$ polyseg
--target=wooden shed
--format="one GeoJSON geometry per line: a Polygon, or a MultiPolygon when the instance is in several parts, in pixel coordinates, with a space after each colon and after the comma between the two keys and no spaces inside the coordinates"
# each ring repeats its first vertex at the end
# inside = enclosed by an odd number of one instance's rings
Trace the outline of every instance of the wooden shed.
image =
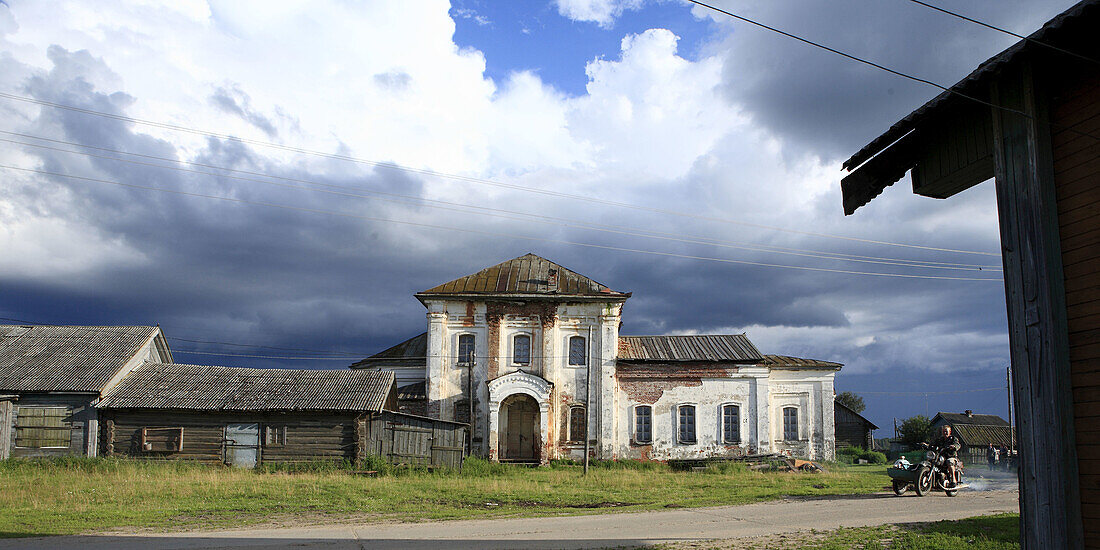
{"type": "Polygon", "coordinates": [[[991,178],[995,179],[1001,238],[1021,479],[1022,548],[1100,548],[1100,294],[1100,114],[1100,39],[1100,0],[1083,0],[1051,20],[1036,32],[978,66],[971,74],[901,120],[846,161],[844,167],[852,172],[841,181],[845,214],[852,214],[910,171],[913,193],[945,199],[991,178]]]}
{"type": "Polygon", "coordinates": [[[99,406],[102,420],[102,453],[109,455],[157,459],[182,459],[247,467],[265,463],[300,462],[313,460],[360,461],[368,454],[378,454],[398,463],[461,466],[465,426],[386,410],[397,405],[393,373],[362,370],[313,370],[259,369],[171,364],[150,364],[137,368],[103,399],[99,406]],[[428,437],[405,435],[428,433],[428,437]]]}
{"type": "Polygon", "coordinates": [[[878,427],[855,411],[838,401],[834,401],[834,424],[836,448],[840,448],[849,446],[856,447],[866,450],[874,450],[873,430],[878,429],[878,427]]]}

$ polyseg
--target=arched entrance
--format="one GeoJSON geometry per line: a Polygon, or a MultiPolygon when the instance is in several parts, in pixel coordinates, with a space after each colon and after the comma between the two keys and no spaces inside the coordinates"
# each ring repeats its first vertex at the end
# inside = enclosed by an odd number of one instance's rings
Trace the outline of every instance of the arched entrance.
{"type": "Polygon", "coordinates": [[[502,436],[501,460],[532,461],[539,459],[538,447],[540,439],[537,432],[539,421],[539,404],[531,397],[525,394],[515,394],[508,397],[502,402],[500,412],[501,424],[504,428],[502,436]]]}

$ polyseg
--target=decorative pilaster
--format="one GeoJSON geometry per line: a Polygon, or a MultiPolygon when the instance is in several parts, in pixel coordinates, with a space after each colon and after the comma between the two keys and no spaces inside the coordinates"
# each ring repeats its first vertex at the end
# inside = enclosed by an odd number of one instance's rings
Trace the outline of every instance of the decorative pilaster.
{"type": "Polygon", "coordinates": [[[447,315],[444,311],[428,312],[427,359],[426,371],[427,413],[430,417],[441,418],[442,403],[447,395],[447,371],[451,364],[445,356],[447,331],[446,327],[447,315]]]}

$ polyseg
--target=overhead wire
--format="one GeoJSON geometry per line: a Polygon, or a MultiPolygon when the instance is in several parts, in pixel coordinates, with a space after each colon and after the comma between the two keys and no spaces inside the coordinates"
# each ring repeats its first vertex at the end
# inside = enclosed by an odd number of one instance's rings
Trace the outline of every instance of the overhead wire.
{"type": "Polygon", "coordinates": [[[196,165],[219,170],[256,175],[268,178],[301,183],[328,188],[321,189],[276,183],[271,181],[144,162],[20,141],[0,138],[2,142],[137,165],[146,166],[289,188],[403,204],[410,204],[458,212],[481,211],[491,216],[521,221],[554,224],[568,227],[694,244],[701,244],[736,249],[813,258],[918,268],[977,271],[1001,271],[1001,266],[957,263],[856,255],[769,245],[736,243],[707,237],[687,236],[649,230],[640,230],[613,225],[592,223],[574,219],[459,203],[345,186],[219,166],[85,145],[77,143],[0,130],[0,134],[6,134],[73,146],[179,164],[196,165]],[[376,195],[399,198],[403,200],[382,198],[376,195]],[[349,190],[354,192],[332,191],[327,189],[349,190]]]}
{"type": "Polygon", "coordinates": [[[350,213],[274,203],[154,187],[28,168],[0,164],[0,168],[85,181],[185,196],[290,210],[387,223],[462,232],[475,234],[586,247],[598,249],[644,254],[664,257],[688,259],[723,263],[792,269],[806,271],[850,274],[870,276],[917,279],[1002,282],[1001,278],[983,277],[966,277],[870,272],[840,269],[780,264],[666,252],[581,242],[524,235],[500,233],[464,227],[457,227],[354,214],[350,213]]]}
{"type": "Polygon", "coordinates": [[[1000,257],[1000,253],[964,250],[911,244],[792,229],[725,218],[639,205],[595,197],[501,182],[493,180],[449,173],[427,169],[407,167],[393,163],[370,160],[357,157],[314,150],[269,142],[132,117],[72,106],[4,92],[0,92],[0,97],[20,101],[138,124],[195,134],[286,151],[357,163],[379,168],[396,170],[434,177],[485,185],[567,199],[584,201],[622,208],[674,216],[810,236],[889,246],[935,251],[1000,257]]]}

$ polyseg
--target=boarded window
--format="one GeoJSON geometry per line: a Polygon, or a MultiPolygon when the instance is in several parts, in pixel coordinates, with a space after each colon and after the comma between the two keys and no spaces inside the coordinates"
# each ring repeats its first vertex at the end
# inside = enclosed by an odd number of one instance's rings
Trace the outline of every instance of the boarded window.
{"type": "Polygon", "coordinates": [[[70,419],[72,410],[68,407],[44,407],[22,406],[18,409],[15,429],[15,446],[25,448],[66,448],[70,446],[72,429],[70,419]]]}
{"type": "Polygon", "coordinates": [[[799,439],[798,424],[798,413],[797,408],[791,407],[787,407],[783,409],[783,428],[784,440],[791,441],[796,441],[799,439]]]}
{"type": "Polygon", "coordinates": [[[696,409],[694,405],[682,405],[678,407],[678,439],[680,443],[691,444],[696,443],[696,409]]]}
{"type": "Polygon", "coordinates": [[[179,452],[183,450],[184,436],[184,429],[181,427],[147,427],[142,429],[141,434],[141,449],[145,452],[179,452]]]}
{"type": "Polygon", "coordinates": [[[723,439],[724,443],[740,443],[740,420],[739,407],[736,405],[724,405],[722,408],[723,430],[723,439]]]}
{"type": "Polygon", "coordinates": [[[266,425],[264,433],[264,446],[269,447],[283,447],[286,443],[286,437],[287,427],[284,425],[266,425]]]}
{"type": "Polygon", "coordinates": [[[586,359],[587,353],[586,339],[581,336],[572,336],[569,340],[569,365],[584,365],[587,363],[586,359]]]}
{"type": "Polygon", "coordinates": [[[570,418],[569,441],[574,442],[583,442],[586,436],[587,420],[586,409],[582,406],[575,406],[570,408],[570,418]]]}
{"type": "Polygon", "coordinates": [[[652,407],[647,405],[643,405],[635,408],[635,441],[638,443],[650,443],[652,440],[652,407]]]}
{"type": "Polygon", "coordinates": [[[475,354],[475,337],[471,334],[464,334],[459,336],[458,355],[458,364],[471,364],[474,362],[475,354]]]}
{"type": "Polygon", "coordinates": [[[513,337],[513,363],[525,365],[530,364],[531,356],[531,338],[529,335],[521,334],[513,337]]]}

